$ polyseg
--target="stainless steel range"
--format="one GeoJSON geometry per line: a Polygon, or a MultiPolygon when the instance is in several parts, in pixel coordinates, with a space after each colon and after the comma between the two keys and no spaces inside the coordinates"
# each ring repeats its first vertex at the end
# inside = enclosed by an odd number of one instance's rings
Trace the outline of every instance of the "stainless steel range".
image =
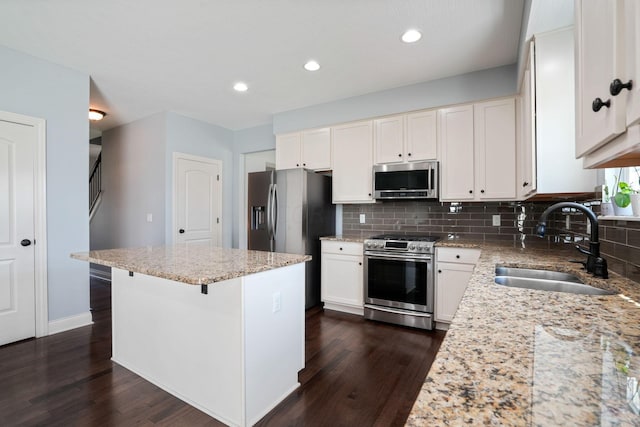
{"type": "Polygon", "coordinates": [[[392,323],[429,330],[433,329],[434,289],[434,245],[438,238],[433,236],[406,235],[402,236],[389,235],[372,236],[364,242],[364,294],[365,298],[364,315],[367,319],[392,323]]]}

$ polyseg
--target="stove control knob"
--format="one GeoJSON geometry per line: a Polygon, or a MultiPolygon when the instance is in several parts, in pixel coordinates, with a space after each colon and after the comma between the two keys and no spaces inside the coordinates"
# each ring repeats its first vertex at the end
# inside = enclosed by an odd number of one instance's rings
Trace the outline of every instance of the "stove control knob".
{"type": "Polygon", "coordinates": [[[379,242],[377,245],[377,247],[381,249],[384,248],[385,244],[383,242],[379,242]]]}
{"type": "Polygon", "coordinates": [[[370,242],[366,242],[365,244],[365,248],[369,249],[370,247],[371,249],[371,244],[370,242]]]}
{"type": "Polygon", "coordinates": [[[415,250],[416,248],[417,247],[413,244],[410,244],[408,247],[409,250],[415,250]]]}
{"type": "Polygon", "coordinates": [[[427,249],[427,246],[425,245],[420,245],[419,248],[419,250],[424,251],[428,250],[427,249]]]}

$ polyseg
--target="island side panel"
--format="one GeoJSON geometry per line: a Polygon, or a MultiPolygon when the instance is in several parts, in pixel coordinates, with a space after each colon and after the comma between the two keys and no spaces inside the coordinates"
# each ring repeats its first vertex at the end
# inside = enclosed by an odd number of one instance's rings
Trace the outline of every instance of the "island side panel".
{"type": "Polygon", "coordinates": [[[299,386],[298,372],[304,368],[305,300],[305,263],[301,263],[247,276],[244,279],[245,358],[246,414],[247,425],[252,425],[258,421],[289,394],[299,386]]]}
{"type": "Polygon", "coordinates": [[[243,425],[242,328],[242,278],[234,279],[209,285],[207,295],[200,293],[200,287],[136,273],[130,278],[128,271],[114,268],[112,275],[113,357],[114,361],[195,407],[229,425],[243,425]]]}

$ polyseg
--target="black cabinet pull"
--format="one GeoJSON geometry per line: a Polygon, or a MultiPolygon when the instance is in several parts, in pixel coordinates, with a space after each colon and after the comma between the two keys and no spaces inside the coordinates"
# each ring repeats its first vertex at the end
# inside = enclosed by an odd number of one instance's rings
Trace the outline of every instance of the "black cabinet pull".
{"type": "Polygon", "coordinates": [[[373,194],[369,193],[368,192],[368,196],[371,196],[373,194]]]}
{"type": "Polygon", "coordinates": [[[594,112],[598,112],[602,107],[606,107],[609,108],[610,106],[610,100],[604,101],[603,102],[601,98],[596,98],[592,103],[592,109],[594,112]]]}
{"type": "Polygon", "coordinates": [[[359,262],[360,267],[362,264],[362,262],[359,262]]]}
{"type": "Polygon", "coordinates": [[[469,190],[469,194],[472,194],[473,192],[473,190],[469,190]]]}
{"type": "Polygon", "coordinates": [[[25,247],[30,246],[32,242],[30,242],[32,241],[28,239],[24,239],[20,242],[21,246],[25,247]]]}
{"type": "Polygon", "coordinates": [[[442,273],[442,270],[438,270],[438,273],[442,273]]]}
{"type": "Polygon", "coordinates": [[[456,255],[456,258],[459,259],[460,259],[460,255],[456,255]]]}
{"type": "Polygon", "coordinates": [[[626,83],[622,83],[622,80],[615,78],[610,85],[610,93],[612,96],[616,96],[623,90],[621,89],[626,89],[630,91],[632,88],[632,80],[630,80],[626,83]]]}
{"type": "Polygon", "coordinates": [[[484,194],[485,192],[484,188],[483,190],[482,188],[481,193],[484,194]]]}
{"type": "Polygon", "coordinates": [[[303,166],[306,166],[306,163],[303,163],[303,166]]]}
{"type": "Polygon", "coordinates": [[[343,249],[344,248],[340,247],[339,250],[342,251],[343,249]]]}
{"type": "Polygon", "coordinates": [[[183,229],[179,229],[179,233],[182,234],[186,233],[185,232],[185,230],[183,229]]]}
{"type": "Polygon", "coordinates": [[[523,185],[521,186],[525,187],[529,185],[529,183],[527,182],[523,182],[523,185]]]}
{"type": "Polygon", "coordinates": [[[407,154],[410,158],[411,154],[411,153],[407,153],[407,154]]]}
{"type": "Polygon", "coordinates": [[[402,157],[402,156],[401,152],[399,155],[398,153],[398,157],[402,157]]]}
{"type": "Polygon", "coordinates": [[[296,167],[299,167],[299,164],[297,162],[296,167]]]}

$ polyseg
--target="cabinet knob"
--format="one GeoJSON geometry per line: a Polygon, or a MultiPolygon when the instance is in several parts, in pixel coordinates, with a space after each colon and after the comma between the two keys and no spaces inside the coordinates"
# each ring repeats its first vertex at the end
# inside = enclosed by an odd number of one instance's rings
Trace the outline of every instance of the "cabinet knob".
{"type": "Polygon", "coordinates": [[[522,186],[525,187],[529,185],[529,183],[525,181],[522,186]]]}
{"type": "Polygon", "coordinates": [[[299,164],[297,162],[296,167],[299,167],[299,164]]]}
{"type": "Polygon", "coordinates": [[[481,189],[481,193],[483,193],[484,195],[485,191],[484,189],[483,189],[481,189]]]}
{"type": "Polygon", "coordinates": [[[185,232],[185,230],[183,229],[179,229],[179,233],[182,234],[186,233],[185,232]]]}
{"type": "Polygon", "coordinates": [[[344,249],[341,247],[339,247],[339,250],[341,251],[344,249]]]}
{"type": "Polygon", "coordinates": [[[442,269],[441,271],[439,268],[438,273],[442,273],[442,269]]]}
{"type": "Polygon", "coordinates": [[[411,155],[411,153],[407,153],[408,157],[412,156],[411,155]]]}
{"type": "Polygon", "coordinates": [[[359,262],[360,267],[362,264],[362,262],[359,262]]]}
{"type": "Polygon", "coordinates": [[[603,102],[601,98],[596,98],[592,103],[592,109],[594,112],[598,112],[603,106],[609,108],[610,106],[610,100],[604,101],[603,102]]]}
{"type": "Polygon", "coordinates": [[[399,155],[398,153],[398,157],[402,157],[402,156],[401,152],[399,155]]]}
{"type": "Polygon", "coordinates": [[[473,190],[469,190],[469,194],[472,194],[473,192],[473,190]]]}
{"type": "Polygon", "coordinates": [[[306,166],[306,163],[303,163],[303,166],[306,166]]]}
{"type": "Polygon", "coordinates": [[[630,91],[632,88],[632,80],[630,80],[626,83],[622,83],[622,80],[615,78],[610,85],[610,93],[612,96],[616,96],[624,89],[626,89],[630,91]]]}
{"type": "Polygon", "coordinates": [[[368,193],[368,196],[372,196],[372,194],[370,193],[368,193]]]}
{"type": "Polygon", "coordinates": [[[456,255],[456,258],[459,259],[460,259],[460,255],[456,255]]]}

